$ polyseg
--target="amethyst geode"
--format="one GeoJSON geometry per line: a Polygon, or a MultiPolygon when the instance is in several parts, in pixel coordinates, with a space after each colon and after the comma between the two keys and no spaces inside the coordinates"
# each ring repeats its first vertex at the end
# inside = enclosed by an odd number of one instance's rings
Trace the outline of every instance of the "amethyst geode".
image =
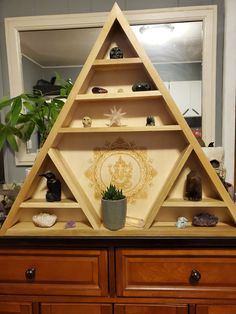
{"type": "Polygon", "coordinates": [[[194,216],[193,219],[192,224],[193,226],[208,227],[215,227],[218,222],[218,217],[212,214],[206,213],[201,213],[199,214],[194,216]]]}

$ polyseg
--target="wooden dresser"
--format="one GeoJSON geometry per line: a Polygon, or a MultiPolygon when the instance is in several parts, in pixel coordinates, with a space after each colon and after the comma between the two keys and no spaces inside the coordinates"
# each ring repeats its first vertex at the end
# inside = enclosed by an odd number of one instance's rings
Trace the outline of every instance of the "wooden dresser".
{"type": "Polygon", "coordinates": [[[0,241],[0,313],[62,314],[66,313],[95,314],[186,314],[236,314],[236,238],[202,238],[146,237],[128,238],[122,237],[110,238],[104,237],[70,238],[14,237],[2,237],[0,241]]]}

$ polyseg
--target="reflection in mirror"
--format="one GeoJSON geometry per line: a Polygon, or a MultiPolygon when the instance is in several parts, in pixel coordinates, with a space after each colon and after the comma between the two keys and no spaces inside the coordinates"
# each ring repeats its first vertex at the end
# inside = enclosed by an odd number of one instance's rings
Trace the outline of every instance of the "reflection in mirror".
{"type": "MultiPolygon", "coordinates": [[[[176,102],[181,112],[184,116],[197,135],[201,135],[201,116],[202,110],[201,106],[202,102],[201,95],[202,67],[202,21],[195,21],[193,22],[182,22],[174,23],[133,25],[132,28],[137,38],[145,50],[176,102]]],[[[48,81],[54,76],[56,71],[64,79],[71,78],[73,82],[78,75],[90,52],[99,33],[101,28],[97,27],[91,28],[84,28],[53,30],[25,31],[20,31],[20,39],[22,56],[23,72],[24,90],[31,93],[35,84],[41,79],[48,81]]],[[[28,149],[33,151],[38,148],[30,143],[28,149]]]]}
{"type": "Polygon", "coordinates": [[[202,52],[203,40],[202,21],[195,21],[193,22],[185,22],[158,24],[144,25],[133,26],[134,33],[145,49],[148,55],[168,89],[170,93],[173,97],[181,112],[196,135],[202,137],[202,98],[201,94],[202,78],[202,52]]]}

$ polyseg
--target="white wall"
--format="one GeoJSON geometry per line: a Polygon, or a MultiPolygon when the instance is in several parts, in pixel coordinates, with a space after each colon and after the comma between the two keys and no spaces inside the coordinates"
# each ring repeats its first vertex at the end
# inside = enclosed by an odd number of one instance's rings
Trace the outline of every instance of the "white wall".
{"type": "Polygon", "coordinates": [[[225,19],[224,52],[224,60],[223,83],[223,130],[222,141],[225,152],[225,166],[227,170],[227,181],[234,184],[234,163],[235,155],[234,157],[235,137],[235,115],[236,93],[236,26],[236,0],[225,0],[225,19]]]}

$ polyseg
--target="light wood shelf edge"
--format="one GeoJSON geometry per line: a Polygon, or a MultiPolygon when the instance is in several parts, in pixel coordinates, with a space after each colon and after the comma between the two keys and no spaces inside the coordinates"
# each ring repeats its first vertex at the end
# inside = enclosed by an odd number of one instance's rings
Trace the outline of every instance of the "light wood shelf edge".
{"type": "Polygon", "coordinates": [[[166,125],[164,126],[154,126],[134,127],[127,126],[113,127],[92,127],[88,128],[72,127],[68,127],[60,128],[57,133],[111,133],[132,132],[160,132],[177,131],[181,131],[181,129],[179,125],[166,125]]]}
{"type": "Polygon", "coordinates": [[[110,100],[129,99],[137,99],[162,97],[162,95],[159,90],[153,90],[151,91],[142,91],[126,93],[110,93],[94,94],[90,93],[86,94],[78,94],[75,99],[78,101],[90,101],[94,100],[99,101],[110,100]]]}
{"type": "Polygon", "coordinates": [[[199,201],[192,201],[181,199],[168,199],[164,201],[162,207],[226,207],[226,205],[223,201],[211,198],[206,198],[199,201]]]}
{"type": "Polygon", "coordinates": [[[93,66],[104,66],[117,65],[117,66],[121,65],[138,64],[142,64],[142,60],[140,58],[136,57],[132,58],[128,58],[112,59],[96,59],[93,64],[93,66]]]}
{"type": "Polygon", "coordinates": [[[47,202],[43,199],[30,199],[26,201],[21,203],[20,208],[60,208],[80,208],[80,205],[76,202],[72,200],[67,199],[63,199],[59,202],[47,202]]]}
{"type": "Polygon", "coordinates": [[[217,224],[217,226],[213,227],[194,227],[189,224],[186,228],[182,229],[177,229],[174,222],[157,223],[149,229],[145,230],[140,228],[130,227],[126,227],[117,231],[111,231],[105,228],[101,225],[99,229],[95,230],[82,222],[76,222],[76,227],[74,228],[65,229],[65,222],[58,222],[50,228],[43,228],[35,227],[32,222],[19,222],[12,227],[7,230],[6,236],[88,236],[86,237],[95,236],[157,236],[155,237],[164,236],[168,236],[180,237],[193,236],[200,237],[198,236],[217,237],[221,237],[236,236],[236,228],[232,226],[222,223],[217,224]]]}

